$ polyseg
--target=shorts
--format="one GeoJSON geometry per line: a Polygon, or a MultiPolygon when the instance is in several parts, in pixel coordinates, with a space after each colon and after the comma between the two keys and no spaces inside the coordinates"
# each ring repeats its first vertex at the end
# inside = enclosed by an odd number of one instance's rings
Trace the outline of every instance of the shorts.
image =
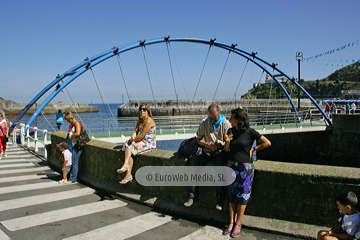
{"type": "Polygon", "coordinates": [[[69,166],[66,166],[63,172],[63,173],[68,174],[70,172],[71,168],[70,164],[69,166]]]}

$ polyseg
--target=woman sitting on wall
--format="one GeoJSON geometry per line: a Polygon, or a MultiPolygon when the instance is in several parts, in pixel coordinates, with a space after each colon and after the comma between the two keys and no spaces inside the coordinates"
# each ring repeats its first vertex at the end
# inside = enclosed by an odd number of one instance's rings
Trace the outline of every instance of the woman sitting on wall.
{"type": "Polygon", "coordinates": [[[118,173],[122,173],[126,172],[125,178],[118,183],[125,184],[132,180],[133,178],[131,173],[133,165],[133,161],[134,161],[132,156],[145,153],[150,151],[156,148],[156,125],[153,118],[150,108],[147,104],[144,103],[140,105],[139,110],[138,120],[134,131],[131,136],[129,140],[124,143],[125,149],[124,148],[125,153],[125,157],[123,165],[120,169],[117,170],[118,173]]]}

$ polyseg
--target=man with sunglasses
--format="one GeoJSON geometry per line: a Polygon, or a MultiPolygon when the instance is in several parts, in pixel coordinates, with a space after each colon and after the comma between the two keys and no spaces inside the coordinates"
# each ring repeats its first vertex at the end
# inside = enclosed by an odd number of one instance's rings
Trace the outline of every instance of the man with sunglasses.
{"type": "MultiPolygon", "coordinates": [[[[227,163],[226,154],[223,148],[225,141],[223,137],[231,126],[230,122],[226,119],[224,115],[220,114],[219,107],[213,104],[208,107],[208,117],[201,122],[198,129],[196,134],[196,138],[198,143],[203,149],[202,154],[198,157],[191,159],[191,166],[206,166],[208,162],[212,161],[215,167],[218,166],[226,166],[227,163]]],[[[226,195],[226,187],[217,186],[216,189],[217,201],[216,210],[222,210],[223,206],[224,199],[226,195]]],[[[189,207],[196,201],[199,199],[199,194],[197,186],[191,186],[189,192],[189,196],[188,200],[184,204],[184,206],[189,207]]]]}

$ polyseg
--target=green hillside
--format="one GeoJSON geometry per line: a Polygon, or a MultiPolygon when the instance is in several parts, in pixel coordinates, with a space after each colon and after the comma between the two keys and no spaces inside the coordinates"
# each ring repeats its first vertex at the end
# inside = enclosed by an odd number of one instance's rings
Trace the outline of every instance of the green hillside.
{"type": "MultiPolygon", "coordinates": [[[[307,91],[315,98],[341,98],[341,90],[360,90],[360,62],[356,62],[340,69],[331,74],[327,77],[321,80],[309,81],[300,80],[300,83],[304,88],[307,91]]],[[[274,84],[262,84],[254,88],[250,89],[247,93],[241,97],[245,99],[258,98],[269,98],[269,94],[273,98],[285,98],[284,93],[278,85],[273,83],[274,84]]],[[[290,94],[292,98],[297,98],[298,94],[298,90],[294,84],[288,81],[282,84],[290,94]]],[[[301,97],[307,97],[302,94],[301,92],[301,97]]]]}

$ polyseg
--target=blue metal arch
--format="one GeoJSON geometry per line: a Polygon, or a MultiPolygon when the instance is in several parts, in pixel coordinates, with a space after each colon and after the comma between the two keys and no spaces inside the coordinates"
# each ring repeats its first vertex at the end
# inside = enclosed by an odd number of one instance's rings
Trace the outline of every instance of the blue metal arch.
{"type": "Polygon", "coordinates": [[[165,38],[146,41],[145,40],[124,45],[110,49],[92,57],[86,59],[72,68],[60,75],[59,75],[33,98],[18,116],[10,128],[11,131],[31,107],[34,104],[47,92],[56,85],[58,86],[45,100],[36,110],[26,124],[31,125],[36,118],[43,110],[48,103],[69,84],[82,74],[98,64],[106,60],[119,54],[136,48],[159,43],[170,42],[189,42],[198,43],[215,46],[227,50],[232,51],[252,62],[272,77],[281,88],[288,99],[297,117],[298,117],[298,112],[289,94],[281,83],[276,78],[281,76],[286,78],[296,85],[314,104],[322,114],[330,126],[332,123],[328,117],[317,103],[307,91],[292,78],[276,67],[276,64],[268,62],[256,56],[254,52],[250,53],[238,48],[234,44],[230,45],[224,43],[216,42],[216,39],[204,40],[206,39],[186,38],[177,38],[163,37],[165,38]],[[275,74],[266,69],[268,65],[275,74]],[[59,85],[66,77],[68,77],[60,86],[59,85]]]}

